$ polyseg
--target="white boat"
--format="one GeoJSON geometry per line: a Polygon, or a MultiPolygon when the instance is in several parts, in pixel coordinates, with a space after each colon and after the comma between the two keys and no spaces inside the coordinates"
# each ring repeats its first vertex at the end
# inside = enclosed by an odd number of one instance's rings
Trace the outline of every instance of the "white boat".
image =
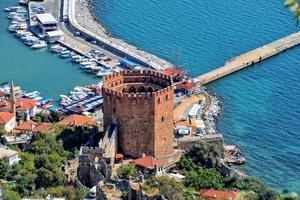
{"type": "Polygon", "coordinates": [[[43,97],[39,96],[32,98],[37,101],[42,101],[40,100],[45,99],[43,97]]]}
{"type": "Polygon", "coordinates": [[[87,62],[89,60],[87,58],[83,57],[84,58],[75,59],[74,62],[79,63],[83,62],[87,62]]]}
{"type": "Polygon", "coordinates": [[[70,98],[66,95],[60,95],[60,98],[65,99],[70,98]]]}
{"type": "Polygon", "coordinates": [[[69,58],[70,56],[70,54],[68,53],[63,53],[65,54],[61,54],[60,57],[63,58],[69,58]]]}
{"type": "Polygon", "coordinates": [[[72,61],[78,59],[83,58],[83,56],[79,55],[75,55],[71,57],[72,59],[72,61]]]}
{"type": "Polygon", "coordinates": [[[31,48],[37,49],[46,47],[47,45],[48,44],[44,41],[39,41],[41,42],[36,43],[31,46],[31,48]]]}
{"type": "Polygon", "coordinates": [[[108,75],[112,73],[112,71],[108,69],[104,69],[106,70],[102,70],[97,73],[96,76],[101,77],[108,75]]]}
{"type": "Polygon", "coordinates": [[[34,92],[31,92],[23,94],[24,97],[30,97],[34,96],[35,97],[40,95],[41,94],[37,91],[32,91],[34,92]]]}
{"type": "Polygon", "coordinates": [[[63,50],[59,53],[64,54],[70,54],[72,52],[69,50],[63,50]]]}
{"type": "Polygon", "coordinates": [[[85,62],[81,62],[80,64],[84,66],[89,65],[95,65],[96,63],[95,62],[87,61],[85,62]]]}

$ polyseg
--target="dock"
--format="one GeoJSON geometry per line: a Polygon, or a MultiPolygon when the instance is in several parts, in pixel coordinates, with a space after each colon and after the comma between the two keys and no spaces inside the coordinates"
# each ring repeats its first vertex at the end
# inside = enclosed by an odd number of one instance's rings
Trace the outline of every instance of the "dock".
{"type": "Polygon", "coordinates": [[[204,85],[214,81],[238,71],[254,64],[262,61],[278,54],[284,51],[300,44],[300,32],[296,32],[288,36],[275,41],[271,43],[250,51],[227,61],[224,66],[221,67],[207,73],[203,74],[196,78],[196,79],[200,84],[204,85]]]}

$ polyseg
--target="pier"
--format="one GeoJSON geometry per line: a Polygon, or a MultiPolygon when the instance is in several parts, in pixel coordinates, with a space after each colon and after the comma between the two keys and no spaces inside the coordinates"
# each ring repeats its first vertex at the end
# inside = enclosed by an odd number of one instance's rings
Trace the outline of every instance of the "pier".
{"type": "Polygon", "coordinates": [[[271,43],[250,51],[246,53],[229,60],[225,64],[225,65],[210,72],[203,74],[196,78],[196,79],[200,84],[204,85],[214,81],[231,74],[237,71],[245,68],[266,59],[276,55],[284,51],[300,44],[300,32],[296,32],[288,36],[275,41],[271,43]]]}

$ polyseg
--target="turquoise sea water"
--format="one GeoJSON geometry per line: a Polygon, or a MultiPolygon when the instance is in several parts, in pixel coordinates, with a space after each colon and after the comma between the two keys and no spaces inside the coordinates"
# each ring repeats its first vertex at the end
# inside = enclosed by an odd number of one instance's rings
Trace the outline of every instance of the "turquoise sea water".
{"type": "Polygon", "coordinates": [[[68,60],[59,59],[58,55],[51,54],[48,49],[33,50],[26,46],[20,41],[7,31],[9,21],[7,18],[7,13],[4,12],[4,8],[17,2],[18,1],[1,0],[0,3],[0,83],[14,79],[15,85],[19,85],[26,91],[38,90],[42,95],[56,99],[58,99],[60,94],[66,94],[73,88],[78,85],[85,85],[100,81],[92,76],[86,74],[80,70],[78,65],[73,64],[68,60]]]}
{"type": "MultiPolygon", "coordinates": [[[[168,60],[183,66],[194,76],[222,65],[227,59],[289,34],[298,30],[291,14],[283,8],[282,0],[271,1],[259,0],[254,1],[246,0],[229,1],[225,0],[214,1],[164,0],[146,0],[142,1],[130,0],[94,0],[94,10],[99,18],[114,35],[168,60]]],[[[300,193],[300,79],[299,60],[300,48],[297,47],[282,54],[209,85],[222,99],[223,109],[218,126],[220,130],[225,136],[226,142],[239,144],[247,159],[246,172],[259,177],[273,187],[281,190],[285,188],[300,193]]],[[[75,86],[97,82],[97,79],[80,71],[77,65],[72,65],[69,61],[61,59],[45,50],[31,50],[6,31],[8,21],[4,12],[0,10],[0,83],[12,79],[26,90],[39,90],[42,94],[56,99],[59,94],[66,93],[75,86]]],[[[0,0],[0,9],[12,4],[10,0],[0,0]]]]}
{"type": "MultiPolygon", "coordinates": [[[[283,5],[283,0],[270,1],[262,0],[239,0],[235,1],[221,0],[217,1],[165,0],[145,0],[141,1],[131,0],[94,0],[93,9],[98,17],[112,33],[112,35],[123,39],[139,47],[180,65],[185,67],[193,77],[222,65],[230,58],[292,33],[298,30],[292,15],[283,5]]],[[[241,148],[247,160],[245,171],[249,174],[259,177],[271,186],[280,190],[287,188],[300,194],[300,58],[300,47],[296,47],[268,60],[208,85],[222,98],[223,110],[218,124],[219,130],[224,134],[226,142],[238,144],[241,148]]]]}

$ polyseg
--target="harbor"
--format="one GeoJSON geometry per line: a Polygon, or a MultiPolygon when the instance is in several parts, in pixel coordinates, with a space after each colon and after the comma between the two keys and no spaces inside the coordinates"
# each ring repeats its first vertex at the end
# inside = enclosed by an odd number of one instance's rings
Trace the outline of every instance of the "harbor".
{"type": "MultiPolygon", "coordinates": [[[[86,41],[85,43],[92,46],[93,47],[89,49],[88,48],[85,49],[88,49],[84,52],[86,55],[90,52],[89,51],[93,49],[94,45],[89,42],[86,41]]],[[[62,44],[64,43],[60,43],[60,46],[62,46],[69,48],[67,49],[71,48],[70,46],[68,47],[68,45],[70,45],[69,41],[68,43],[62,44]]],[[[81,57],[82,55],[76,51],[76,47],[72,47],[73,48],[73,51],[80,55],[81,57]]],[[[233,61],[234,61],[234,59],[232,59],[228,62],[233,61]]],[[[284,45],[281,47],[285,48],[286,46],[284,45]]],[[[116,62],[119,62],[118,58],[117,60],[116,58],[116,62]]],[[[252,63],[251,60],[249,60],[250,64],[252,63]]],[[[70,57],[68,58],[72,60],[72,57],[70,57]]],[[[61,62],[64,62],[67,60],[65,58],[64,61],[61,62]]],[[[60,54],[56,54],[59,56],[60,58],[60,54]]],[[[79,69],[81,67],[79,67],[76,65],[79,69]]],[[[205,84],[204,82],[206,81],[203,81],[203,84],[205,84]]],[[[83,52],[83,50],[80,50],[81,53],[81,51],[83,52]]],[[[81,40],[80,38],[77,39],[81,40]]],[[[91,58],[86,57],[89,59],[91,58]]],[[[73,69],[76,70],[76,69],[77,68],[73,69]]],[[[62,91],[61,94],[63,94],[62,91]]],[[[200,79],[203,80],[205,79],[200,79]]],[[[76,41],[75,39],[74,41],[76,41]]],[[[245,68],[244,66],[243,68],[245,68]]]]}

